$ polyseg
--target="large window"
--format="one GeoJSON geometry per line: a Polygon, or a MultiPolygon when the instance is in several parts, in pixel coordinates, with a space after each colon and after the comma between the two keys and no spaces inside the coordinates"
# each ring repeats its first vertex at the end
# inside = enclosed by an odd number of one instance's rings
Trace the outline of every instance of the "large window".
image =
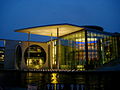
{"type": "Polygon", "coordinates": [[[3,62],[4,60],[4,54],[5,48],[4,47],[0,47],[0,62],[3,62]]]}
{"type": "Polygon", "coordinates": [[[42,68],[46,61],[46,54],[43,48],[37,45],[32,45],[30,46],[26,49],[26,50],[24,54],[25,62],[28,68],[37,69],[38,69],[42,68]]]}
{"type": "Polygon", "coordinates": [[[5,54],[4,55],[5,51],[5,40],[0,40],[0,68],[4,68],[4,64],[5,54]]]}
{"type": "Polygon", "coordinates": [[[84,67],[86,62],[85,51],[85,31],[80,31],[80,32],[69,35],[61,38],[60,41],[60,52],[61,50],[60,56],[61,58],[60,61],[61,59],[60,64],[60,68],[65,69],[77,69],[82,70],[86,69],[84,67]]]}
{"type": "Polygon", "coordinates": [[[112,35],[108,33],[98,32],[88,31],[87,35],[88,47],[88,58],[89,64],[94,66],[95,67],[100,66],[111,61],[112,60],[113,60],[117,57],[116,54],[117,56],[116,41],[115,36],[112,35]]]}
{"type": "Polygon", "coordinates": [[[56,57],[56,45],[57,47],[56,43],[56,39],[54,42],[53,48],[54,60],[58,60],[55,58],[59,58],[59,64],[61,69],[72,69],[85,70],[86,68],[91,69],[93,69],[101,66],[106,63],[110,62],[110,61],[115,59],[117,56],[117,44],[116,37],[109,33],[104,32],[96,30],[86,30],[88,31],[83,30],[72,34],[67,35],[59,38],[59,54],[58,56],[60,57],[56,57]]]}
{"type": "Polygon", "coordinates": [[[4,40],[0,40],[0,62],[2,63],[4,61],[4,57],[5,47],[5,41],[4,40]]]}

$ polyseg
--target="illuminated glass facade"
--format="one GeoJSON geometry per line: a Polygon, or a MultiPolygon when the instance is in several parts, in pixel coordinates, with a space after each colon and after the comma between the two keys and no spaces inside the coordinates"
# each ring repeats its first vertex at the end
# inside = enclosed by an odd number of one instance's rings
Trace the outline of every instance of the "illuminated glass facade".
{"type": "Polygon", "coordinates": [[[118,48],[119,48],[117,44],[118,44],[117,40],[118,40],[115,34],[105,32],[98,30],[92,29],[88,29],[86,30],[82,30],[75,33],[71,33],[71,34],[60,37],[56,40],[53,40],[53,63],[51,63],[55,66],[57,66],[61,69],[75,69],[79,70],[94,69],[98,67],[101,67],[102,65],[118,58],[118,48]]]}
{"type": "Polygon", "coordinates": [[[25,63],[28,68],[39,69],[63,69],[61,70],[65,69],[74,70],[72,69],[81,70],[90,70],[98,68],[103,66],[103,65],[115,60],[118,60],[120,52],[120,34],[104,32],[102,27],[96,26],[80,26],[69,24],[56,24],[54,25],[48,25],[36,27],[28,28],[17,30],[14,32],[18,32],[27,33],[28,35],[28,43],[30,40],[30,34],[34,34],[41,35],[50,36],[51,40],[49,40],[46,44],[46,42],[44,43],[48,46],[44,47],[48,51],[44,51],[42,48],[42,47],[34,45],[33,46],[29,46],[25,51],[24,55],[25,63]],[[55,37],[53,40],[52,37],[55,37]]]}

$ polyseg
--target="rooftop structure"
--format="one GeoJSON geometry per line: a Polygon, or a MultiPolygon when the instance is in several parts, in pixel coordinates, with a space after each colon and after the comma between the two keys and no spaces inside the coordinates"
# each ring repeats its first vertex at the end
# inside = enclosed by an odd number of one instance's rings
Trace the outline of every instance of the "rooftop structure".
{"type": "Polygon", "coordinates": [[[52,37],[57,37],[57,29],[59,29],[59,36],[61,36],[72,33],[73,32],[79,31],[83,29],[85,28],[83,28],[75,25],[69,24],[56,24],[54,25],[49,25],[36,27],[26,28],[27,29],[16,30],[16,32],[29,33],[34,34],[47,36],[51,36],[51,32],[52,33],[52,37]]]}

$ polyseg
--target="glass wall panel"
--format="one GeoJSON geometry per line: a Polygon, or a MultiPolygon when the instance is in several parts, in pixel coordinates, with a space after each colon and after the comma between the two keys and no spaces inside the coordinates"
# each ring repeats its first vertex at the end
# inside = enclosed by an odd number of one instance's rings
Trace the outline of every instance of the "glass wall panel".
{"type": "Polygon", "coordinates": [[[87,37],[88,43],[88,57],[90,66],[92,66],[94,68],[101,66],[106,63],[108,63],[112,60],[113,60],[117,57],[116,54],[117,56],[116,47],[116,43],[115,39],[116,41],[115,37],[110,34],[108,34],[101,32],[97,33],[99,32],[88,31],[88,39],[87,37]]]}
{"type": "Polygon", "coordinates": [[[60,48],[61,46],[60,50],[61,48],[61,53],[60,57],[61,55],[60,68],[63,69],[75,69],[84,70],[85,60],[85,35],[84,31],[82,31],[80,32],[68,35],[64,37],[63,37],[60,39],[61,43],[60,48]]]}
{"type": "MultiPolygon", "coordinates": [[[[85,30],[84,30],[82,31],[81,31],[74,33],[61,37],[60,38],[60,54],[59,52],[60,60],[60,68],[63,69],[71,69],[84,70],[86,69],[86,65],[88,64],[88,69],[94,69],[98,67],[100,67],[106,63],[108,63],[112,60],[116,59],[117,55],[117,41],[116,37],[109,33],[104,32],[96,30],[87,30],[87,37],[85,34],[85,30]],[[88,39],[85,39],[86,38],[88,39]],[[87,61],[87,64],[86,63],[87,61]]],[[[57,59],[55,52],[56,54],[56,44],[54,44],[54,49],[53,47],[54,55],[54,61],[52,62],[56,62],[56,57],[57,59]]],[[[55,43],[56,43],[55,39],[54,42],[55,43]]]]}

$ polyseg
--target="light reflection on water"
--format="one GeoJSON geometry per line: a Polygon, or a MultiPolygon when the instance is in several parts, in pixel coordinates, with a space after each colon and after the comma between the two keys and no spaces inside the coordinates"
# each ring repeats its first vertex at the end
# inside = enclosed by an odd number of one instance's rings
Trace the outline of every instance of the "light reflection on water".
{"type": "Polygon", "coordinates": [[[117,85],[118,80],[119,82],[119,76],[120,74],[117,72],[108,72],[90,73],[35,73],[30,73],[22,72],[24,73],[18,72],[0,72],[0,90],[1,90],[1,87],[4,90],[28,90],[28,88],[34,88],[34,90],[38,89],[36,90],[107,90],[113,88],[118,88],[117,85]]]}

